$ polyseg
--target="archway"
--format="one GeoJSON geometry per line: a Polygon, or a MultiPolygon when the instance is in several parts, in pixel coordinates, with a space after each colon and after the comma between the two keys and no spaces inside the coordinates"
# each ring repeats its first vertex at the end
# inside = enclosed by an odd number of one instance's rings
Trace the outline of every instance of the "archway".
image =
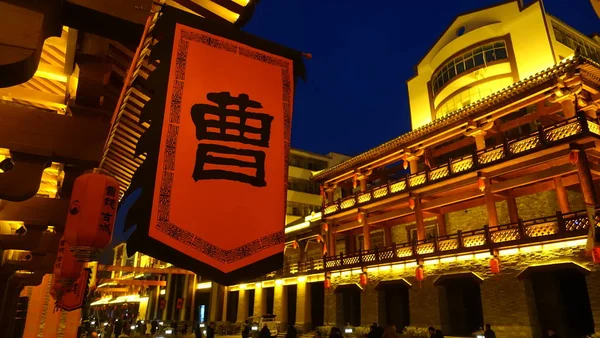
{"type": "Polygon", "coordinates": [[[442,329],[447,335],[464,336],[471,336],[473,332],[478,331],[483,325],[483,313],[480,288],[480,283],[484,280],[470,271],[464,273],[441,275],[433,284],[438,286],[440,307],[440,316],[442,324],[442,329]]]}
{"type": "Polygon", "coordinates": [[[342,327],[348,323],[353,326],[360,326],[361,322],[361,293],[362,289],[356,284],[346,284],[344,285],[340,285],[333,291],[336,295],[336,323],[342,327]]]}
{"type": "Polygon", "coordinates": [[[388,325],[395,325],[397,329],[397,332],[401,332],[405,327],[410,325],[409,289],[412,285],[402,278],[401,280],[385,281],[379,283],[376,287],[378,294],[378,306],[379,304],[378,318],[379,324],[383,326],[388,325]]]}
{"type": "Polygon", "coordinates": [[[538,330],[543,334],[550,328],[557,330],[559,336],[570,337],[585,336],[594,332],[594,324],[585,276],[590,271],[579,265],[571,262],[528,267],[517,278],[530,280],[531,287],[528,291],[533,295],[538,322],[538,330]]]}

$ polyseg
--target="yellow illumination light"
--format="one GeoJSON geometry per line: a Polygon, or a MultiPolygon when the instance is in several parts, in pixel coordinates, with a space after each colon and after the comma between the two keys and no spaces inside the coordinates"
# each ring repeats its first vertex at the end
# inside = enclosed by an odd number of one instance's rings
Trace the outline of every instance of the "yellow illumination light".
{"type": "Polygon", "coordinates": [[[298,276],[297,278],[297,282],[299,283],[303,283],[306,282],[306,277],[304,276],[298,276]]]}
{"type": "Polygon", "coordinates": [[[395,264],[397,265],[392,265],[392,269],[395,270],[404,270],[404,264],[395,264]]]}
{"type": "Polygon", "coordinates": [[[478,253],[474,255],[475,259],[483,259],[490,258],[490,254],[486,252],[484,253],[478,253]]]}
{"type": "Polygon", "coordinates": [[[234,2],[244,7],[248,5],[247,4],[251,1],[249,0],[231,0],[234,2]]]}
{"type": "Polygon", "coordinates": [[[202,283],[198,283],[197,285],[197,289],[208,289],[212,288],[212,282],[204,282],[202,283]]]}
{"type": "Polygon", "coordinates": [[[63,82],[67,82],[67,76],[63,74],[57,74],[55,73],[39,70],[35,72],[34,76],[56,81],[63,82]]]}
{"type": "Polygon", "coordinates": [[[429,259],[431,260],[426,260],[424,261],[424,265],[428,266],[429,265],[434,265],[439,264],[439,259],[429,259]]]}
{"type": "Polygon", "coordinates": [[[262,286],[263,285],[259,282],[258,282],[256,283],[255,284],[255,288],[261,288],[262,286]]]}
{"type": "Polygon", "coordinates": [[[239,287],[239,289],[243,290],[246,289],[246,284],[240,284],[239,287]]]}
{"type": "Polygon", "coordinates": [[[343,277],[347,276],[351,274],[351,271],[342,271],[341,274],[342,278],[343,277]]]}
{"type": "Polygon", "coordinates": [[[165,295],[166,294],[166,290],[165,289],[161,289],[160,291],[160,295],[165,295]]]}
{"type": "Polygon", "coordinates": [[[331,273],[331,276],[332,278],[341,277],[341,273],[339,272],[333,272],[335,273],[331,273]]]}
{"type": "Polygon", "coordinates": [[[283,285],[283,280],[281,279],[277,279],[275,282],[276,285],[283,285]]]}
{"type": "Polygon", "coordinates": [[[564,248],[566,248],[578,246],[584,246],[586,243],[586,239],[577,239],[579,240],[575,240],[560,242],[544,244],[542,247],[542,250],[546,251],[564,248]]]}
{"type": "Polygon", "coordinates": [[[376,267],[369,267],[368,269],[367,267],[367,272],[374,272],[378,271],[378,268],[376,267]]]}
{"type": "Polygon", "coordinates": [[[417,262],[410,262],[405,264],[406,268],[410,268],[415,267],[417,266],[417,262]]]}
{"type": "Polygon", "coordinates": [[[287,227],[286,227],[284,231],[286,234],[289,233],[303,229],[307,228],[310,226],[310,222],[303,222],[303,223],[287,227]]]}
{"type": "Polygon", "coordinates": [[[379,271],[389,271],[391,268],[391,266],[380,266],[379,269],[379,271]]]}
{"type": "Polygon", "coordinates": [[[442,263],[446,263],[453,262],[457,260],[457,257],[451,256],[453,257],[445,257],[440,259],[441,264],[442,263]]]}
{"type": "Polygon", "coordinates": [[[520,251],[519,250],[518,248],[513,248],[511,249],[507,249],[499,250],[499,256],[504,256],[516,254],[520,251]]]}
{"type": "Polygon", "coordinates": [[[354,269],[353,271],[352,269],[352,274],[361,274],[363,271],[360,269],[354,269]]]}
{"type": "Polygon", "coordinates": [[[533,246],[523,247],[519,248],[519,252],[523,253],[527,253],[531,252],[538,251],[542,250],[542,245],[537,245],[533,246]]]}

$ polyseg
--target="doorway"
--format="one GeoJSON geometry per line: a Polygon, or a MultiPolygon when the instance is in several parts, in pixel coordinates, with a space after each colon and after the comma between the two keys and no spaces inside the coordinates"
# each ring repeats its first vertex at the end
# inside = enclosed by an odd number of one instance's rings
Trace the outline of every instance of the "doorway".
{"type": "Polygon", "coordinates": [[[378,320],[380,325],[395,325],[398,332],[402,332],[405,327],[410,325],[409,284],[403,281],[386,281],[380,283],[377,287],[378,294],[379,316],[378,320]]]}
{"type": "Polygon", "coordinates": [[[336,323],[342,327],[349,323],[352,326],[360,326],[361,322],[361,288],[355,284],[339,285],[335,290],[336,296],[336,323]]]}
{"type": "Polygon", "coordinates": [[[471,273],[441,276],[435,284],[439,287],[440,309],[440,315],[442,319],[442,329],[447,335],[462,336],[469,336],[483,327],[483,313],[481,297],[480,284],[482,280],[471,273]]]}
{"type": "Polygon", "coordinates": [[[296,325],[296,316],[297,294],[297,285],[289,285],[284,287],[287,294],[287,325],[296,325]]]}
{"type": "Polygon", "coordinates": [[[307,286],[310,286],[307,290],[310,288],[311,310],[311,322],[313,328],[324,325],[325,291],[324,282],[321,281],[307,284],[307,286]]]}

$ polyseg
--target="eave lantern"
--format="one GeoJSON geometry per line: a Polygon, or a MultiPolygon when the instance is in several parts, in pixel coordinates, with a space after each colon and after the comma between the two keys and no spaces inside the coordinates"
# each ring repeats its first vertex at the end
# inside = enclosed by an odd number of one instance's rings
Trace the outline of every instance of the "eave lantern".
{"type": "Polygon", "coordinates": [[[408,201],[408,205],[411,210],[414,210],[415,208],[415,201],[414,197],[409,197],[408,201]]]}
{"type": "Polygon", "coordinates": [[[594,264],[600,264],[600,246],[598,247],[594,247],[592,250],[592,256],[594,264]]]}
{"type": "Polygon", "coordinates": [[[97,169],[92,170],[94,171],[83,174],[75,180],[64,233],[64,238],[71,248],[77,260],[85,262],[96,260],[101,251],[111,242],[118,202],[119,185],[116,179],[97,169]]]}
{"type": "Polygon", "coordinates": [[[490,270],[492,274],[496,274],[500,273],[500,263],[498,258],[494,256],[490,260],[490,270]]]}
{"type": "Polygon", "coordinates": [[[424,269],[422,265],[420,265],[416,268],[415,273],[415,277],[418,282],[422,282],[424,279],[424,269]]]}
{"type": "Polygon", "coordinates": [[[329,274],[325,274],[324,285],[325,289],[330,289],[331,287],[331,276],[329,274]]]}
{"type": "Polygon", "coordinates": [[[368,284],[368,278],[366,273],[364,272],[360,274],[360,285],[364,287],[368,284]]]}
{"type": "Polygon", "coordinates": [[[478,189],[482,192],[484,191],[486,187],[486,183],[484,178],[482,177],[478,177],[478,189]]]}

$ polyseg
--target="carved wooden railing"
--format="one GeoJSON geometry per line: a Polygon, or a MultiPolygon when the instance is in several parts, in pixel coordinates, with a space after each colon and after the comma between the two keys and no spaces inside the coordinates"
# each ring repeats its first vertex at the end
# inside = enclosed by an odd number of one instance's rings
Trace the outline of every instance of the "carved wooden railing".
{"type": "Polygon", "coordinates": [[[339,212],[361,206],[401,193],[409,192],[415,188],[428,184],[441,181],[462,174],[483,169],[488,166],[504,161],[522,156],[559,144],[569,142],[576,138],[592,135],[600,136],[600,124],[598,120],[588,117],[581,111],[577,116],[540,129],[530,135],[510,140],[506,140],[501,144],[481,150],[458,159],[451,159],[445,164],[414,174],[410,174],[403,178],[373,188],[367,191],[353,194],[328,205],[323,205],[322,210],[324,216],[329,216],[339,212]]]}
{"type": "MultiPolygon", "coordinates": [[[[328,271],[358,267],[374,264],[381,264],[392,263],[444,255],[460,254],[472,252],[553,240],[557,240],[572,237],[580,237],[586,234],[589,227],[589,219],[586,211],[580,211],[563,214],[558,211],[555,216],[544,217],[491,227],[485,226],[480,229],[465,231],[459,231],[453,234],[431,238],[427,240],[401,243],[382,248],[356,252],[351,254],[341,254],[336,256],[285,265],[282,271],[278,271],[277,275],[288,276],[317,273],[328,271]]],[[[596,226],[600,221],[600,207],[596,212],[596,226]]]]}

